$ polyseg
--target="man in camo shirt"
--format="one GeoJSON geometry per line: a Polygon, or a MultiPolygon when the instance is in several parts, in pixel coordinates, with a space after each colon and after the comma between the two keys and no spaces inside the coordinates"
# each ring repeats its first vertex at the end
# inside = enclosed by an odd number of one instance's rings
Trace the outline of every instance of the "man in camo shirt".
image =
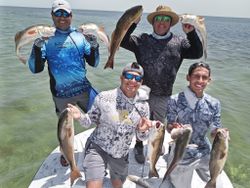
{"type": "Polygon", "coordinates": [[[121,86],[112,90],[102,92],[98,94],[89,112],[86,114],[81,113],[75,106],[69,105],[70,111],[74,112],[74,118],[79,120],[81,125],[88,128],[91,124],[97,125],[95,129],[88,139],[86,146],[86,151],[84,161],[84,168],[85,178],[87,182],[87,187],[101,188],[102,186],[106,168],[108,166],[110,173],[112,184],[114,188],[120,188],[128,175],[128,154],[131,142],[135,135],[141,140],[147,139],[149,135],[149,130],[152,126],[152,121],[149,120],[149,107],[147,102],[149,90],[145,85],[142,89],[141,86],[142,80],[144,73],[142,68],[138,63],[133,63],[128,65],[124,68],[121,77],[120,75],[121,86]]]}
{"type": "MultiPolygon", "coordinates": [[[[178,36],[169,31],[171,27],[178,23],[179,17],[170,7],[159,5],[155,12],[149,14],[147,18],[148,22],[153,25],[153,30],[152,34],[143,33],[139,36],[131,35],[140,19],[136,21],[137,23],[132,24],[121,43],[121,47],[134,52],[137,62],[144,68],[144,76],[143,85],[148,86],[151,90],[149,98],[150,114],[150,118],[153,120],[159,120],[163,123],[166,117],[166,104],[169,97],[172,93],[173,85],[178,71],[184,58],[189,59],[197,59],[202,57],[203,51],[202,44],[193,26],[187,24],[183,24],[183,31],[186,33],[187,37],[178,36]]],[[[138,141],[135,146],[135,159],[140,163],[145,163],[145,158],[143,154],[143,146],[142,142],[138,141]]]]}
{"type": "MultiPolygon", "coordinates": [[[[186,148],[183,158],[172,172],[167,180],[168,186],[170,188],[191,188],[191,184],[194,171],[196,171],[199,177],[206,182],[210,179],[209,172],[209,164],[211,145],[206,133],[210,132],[212,139],[215,135],[218,128],[222,127],[221,122],[221,106],[219,100],[205,93],[205,89],[211,81],[211,71],[208,64],[202,62],[198,62],[191,65],[186,78],[189,84],[183,91],[169,98],[167,108],[167,120],[168,124],[167,128],[168,132],[171,132],[173,128],[179,128],[186,124],[190,124],[193,130],[189,144],[186,148]]],[[[168,166],[173,158],[175,144],[171,144],[170,151],[168,158],[168,166]]]]}

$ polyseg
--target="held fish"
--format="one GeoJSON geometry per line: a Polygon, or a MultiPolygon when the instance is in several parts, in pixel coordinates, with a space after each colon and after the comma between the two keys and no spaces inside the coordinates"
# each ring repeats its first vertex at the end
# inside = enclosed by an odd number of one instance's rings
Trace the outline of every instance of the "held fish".
{"type": "Polygon", "coordinates": [[[110,40],[108,36],[105,32],[104,27],[97,26],[96,24],[92,23],[86,23],[88,24],[83,24],[79,26],[78,31],[84,34],[89,34],[89,33],[93,34],[93,32],[97,33],[97,35],[100,39],[105,45],[108,49],[109,52],[110,50],[110,40]]]}
{"type": "Polygon", "coordinates": [[[183,14],[179,16],[180,18],[180,22],[183,24],[189,24],[195,27],[195,28],[198,32],[200,35],[203,47],[203,57],[205,61],[207,58],[207,35],[205,23],[205,19],[204,17],[190,14],[183,14]]]}
{"type": "Polygon", "coordinates": [[[25,29],[16,33],[15,38],[15,48],[16,54],[20,61],[24,64],[26,64],[27,58],[22,55],[21,55],[20,51],[23,46],[33,43],[35,40],[36,39],[41,37],[48,38],[52,36],[54,36],[55,30],[55,28],[50,26],[41,24],[42,25],[35,25],[28,27],[25,29]]]}
{"type": "Polygon", "coordinates": [[[116,27],[114,31],[112,33],[110,45],[110,53],[106,64],[104,68],[104,69],[108,68],[112,68],[113,70],[114,64],[114,58],[115,54],[119,47],[122,40],[130,27],[135,21],[141,17],[143,10],[142,6],[140,4],[139,6],[135,6],[125,11],[125,13],[121,16],[116,25],[116,27]]]}
{"type": "Polygon", "coordinates": [[[77,166],[75,161],[74,150],[74,130],[73,117],[71,113],[71,112],[66,109],[61,113],[61,114],[59,118],[58,125],[58,129],[57,134],[60,146],[61,151],[65,158],[68,162],[70,166],[71,170],[70,177],[71,186],[74,182],[77,178],[81,177],[81,174],[77,166]]]}
{"type": "Polygon", "coordinates": [[[224,167],[225,163],[227,159],[228,154],[228,150],[229,146],[228,147],[229,135],[229,130],[226,128],[219,128],[214,139],[210,156],[209,166],[210,176],[211,178],[206,185],[205,188],[216,188],[216,182],[217,178],[222,171],[224,167]]]}
{"type": "Polygon", "coordinates": [[[148,159],[150,164],[150,168],[148,176],[149,178],[154,177],[158,177],[159,179],[159,175],[155,167],[158,160],[162,151],[163,144],[164,140],[165,132],[165,125],[160,123],[161,122],[156,122],[156,124],[151,130],[150,135],[148,141],[148,153],[147,151],[148,159]]]}
{"type": "Polygon", "coordinates": [[[171,131],[171,137],[174,138],[175,138],[175,147],[171,149],[174,149],[174,155],[172,160],[165,174],[161,184],[163,183],[163,182],[170,174],[182,159],[185,151],[185,149],[189,142],[192,134],[192,129],[191,125],[188,124],[184,125],[180,128],[176,128],[171,131]]]}
{"type": "Polygon", "coordinates": [[[128,175],[127,178],[129,180],[142,187],[147,188],[151,188],[151,187],[147,181],[142,178],[139,177],[134,175],[128,175]]]}

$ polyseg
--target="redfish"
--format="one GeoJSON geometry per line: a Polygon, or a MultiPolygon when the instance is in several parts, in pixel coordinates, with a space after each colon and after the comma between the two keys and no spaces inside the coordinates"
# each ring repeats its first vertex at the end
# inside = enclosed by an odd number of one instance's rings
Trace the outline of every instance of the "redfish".
{"type": "Polygon", "coordinates": [[[224,167],[225,163],[227,159],[228,153],[229,143],[228,145],[229,137],[229,132],[227,128],[219,128],[217,131],[217,132],[214,139],[210,156],[209,166],[210,176],[211,178],[206,185],[205,188],[216,188],[216,182],[217,178],[222,171],[224,167]]]}
{"type": "Polygon", "coordinates": [[[15,38],[15,48],[16,54],[20,61],[24,64],[26,64],[27,58],[22,54],[21,56],[20,51],[23,46],[33,43],[38,38],[42,38],[40,37],[46,38],[50,38],[48,37],[54,36],[55,30],[55,28],[51,26],[42,24],[38,25],[35,25],[28,27],[25,29],[16,33],[15,38]]]}
{"type": "Polygon", "coordinates": [[[116,25],[116,27],[115,29],[112,33],[110,45],[110,53],[107,61],[105,65],[104,69],[108,68],[112,68],[113,70],[114,64],[114,60],[115,54],[119,47],[122,40],[130,27],[135,21],[141,17],[143,9],[141,5],[137,6],[135,6],[125,11],[125,13],[121,16],[116,25]]]}
{"type": "Polygon", "coordinates": [[[71,185],[73,185],[74,181],[78,178],[82,176],[76,164],[74,153],[74,126],[73,122],[74,122],[72,114],[68,109],[65,109],[60,115],[58,122],[58,129],[57,134],[60,146],[61,151],[63,155],[69,164],[71,169],[70,178],[71,185]]]}
{"type": "Polygon", "coordinates": [[[163,178],[162,182],[160,186],[160,188],[163,182],[170,174],[182,159],[183,158],[186,147],[187,146],[189,142],[193,131],[191,125],[187,124],[186,125],[182,125],[184,126],[180,128],[176,128],[171,131],[171,138],[174,138],[175,143],[175,147],[171,149],[174,149],[174,155],[172,160],[163,178]]]}
{"type": "Polygon", "coordinates": [[[96,25],[97,24],[91,23],[86,23],[88,24],[83,24],[79,26],[78,31],[82,32],[84,34],[93,34],[97,33],[97,35],[100,39],[105,45],[108,49],[109,52],[110,50],[110,41],[109,37],[106,33],[104,27],[96,25]]]}
{"type": "Polygon", "coordinates": [[[183,24],[189,24],[195,27],[200,35],[203,47],[203,57],[205,61],[207,58],[207,35],[205,23],[205,19],[204,17],[190,14],[181,14],[183,15],[179,15],[180,19],[180,22],[183,24]]]}

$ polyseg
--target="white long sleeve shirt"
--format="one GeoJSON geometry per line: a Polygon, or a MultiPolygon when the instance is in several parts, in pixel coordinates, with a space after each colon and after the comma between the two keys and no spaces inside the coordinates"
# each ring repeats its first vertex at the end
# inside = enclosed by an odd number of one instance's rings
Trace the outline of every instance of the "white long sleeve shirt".
{"type": "Polygon", "coordinates": [[[128,154],[132,138],[136,135],[138,139],[143,140],[148,139],[149,132],[138,132],[137,125],[139,124],[141,117],[145,117],[149,118],[149,106],[146,100],[148,99],[148,92],[142,89],[139,89],[137,95],[133,98],[127,98],[119,87],[115,89],[101,92],[96,97],[92,107],[87,114],[81,115],[80,122],[82,126],[87,128],[94,124],[97,126],[90,136],[90,141],[96,144],[102,148],[106,152],[115,158],[120,158],[128,154]]]}

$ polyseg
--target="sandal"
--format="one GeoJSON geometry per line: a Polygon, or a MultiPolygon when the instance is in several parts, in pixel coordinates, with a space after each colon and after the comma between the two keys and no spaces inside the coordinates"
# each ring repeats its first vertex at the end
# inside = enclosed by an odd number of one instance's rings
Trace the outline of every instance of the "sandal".
{"type": "Polygon", "coordinates": [[[67,167],[69,164],[66,159],[65,159],[63,155],[61,155],[60,158],[60,162],[63,167],[67,167]]]}

